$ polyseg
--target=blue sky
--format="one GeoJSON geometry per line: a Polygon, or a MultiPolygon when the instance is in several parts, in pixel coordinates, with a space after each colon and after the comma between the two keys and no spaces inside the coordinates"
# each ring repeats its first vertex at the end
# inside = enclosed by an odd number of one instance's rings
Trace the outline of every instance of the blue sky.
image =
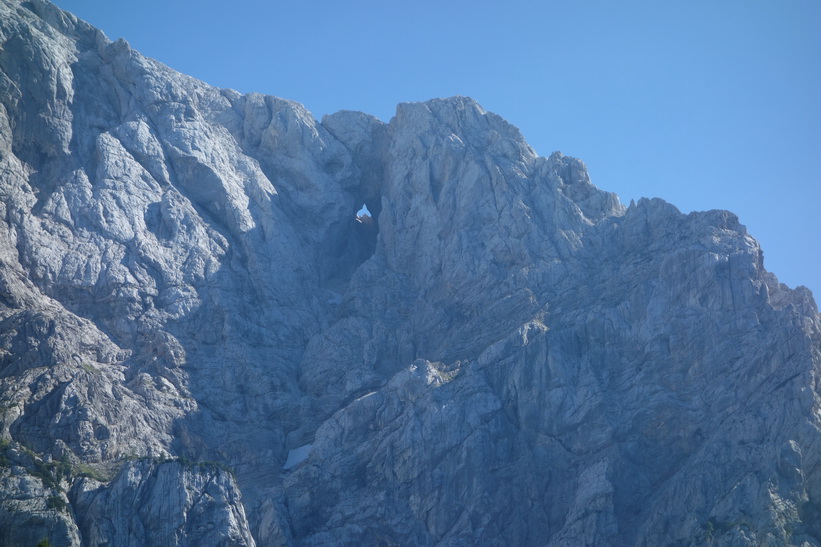
{"type": "Polygon", "coordinates": [[[821,3],[817,0],[628,1],[416,1],[370,0],[281,2],[256,0],[236,0],[230,3],[205,0],[118,2],[110,0],[56,0],[57,5],[101,28],[111,39],[122,37],[144,54],[216,86],[266,93],[302,102],[317,117],[343,109],[366,111],[388,122],[397,103],[455,95],[468,95],[517,126],[541,156],[556,150],[585,160],[595,185],[618,194],[625,203],[643,196],[664,198],[685,212],[718,208],[734,211],[763,246],[766,267],[790,286],[806,285],[821,297],[821,49],[821,3]]]}

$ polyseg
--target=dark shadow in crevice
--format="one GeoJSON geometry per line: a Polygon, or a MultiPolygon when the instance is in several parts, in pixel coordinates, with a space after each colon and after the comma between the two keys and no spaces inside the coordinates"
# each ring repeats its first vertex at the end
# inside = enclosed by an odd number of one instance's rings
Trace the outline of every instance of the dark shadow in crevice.
{"type": "Polygon", "coordinates": [[[373,211],[378,208],[372,204],[360,203],[356,211],[342,224],[340,237],[336,241],[334,247],[324,268],[323,282],[333,285],[339,283],[346,284],[355,270],[373,255],[375,251],[379,231],[377,214],[373,211]]]}
{"type": "Polygon", "coordinates": [[[376,215],[372,214],[367,204],[363,204],[359,211],[356,213],[354,228],[354,236],[357,241],[360,254],[358,258],[360,259],[360,264],[372,256],[375,250],[378,233],[378,223],[376,215]]]}

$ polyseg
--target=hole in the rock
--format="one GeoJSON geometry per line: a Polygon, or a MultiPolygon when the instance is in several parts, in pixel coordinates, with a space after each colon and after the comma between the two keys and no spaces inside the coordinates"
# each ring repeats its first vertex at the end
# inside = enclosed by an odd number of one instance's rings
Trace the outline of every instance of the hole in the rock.
{"type": "Polygon", "coordinates": [[[363,261],[373,253],[375,249],[378,227],[375,216],[371,212],[366,204],[363,204],[356,214],[355,232],[358,240],[357,245],[359,249],[359,254],[363,261]]]}
{"type": "Polygon", "coordinates": [[[323,275],[325,279],[332,280],[347,279],[355,269],[369,258],[375,251],[378,233],[378,222],[379,204],[371,204],[371,209],[364,202],[359,209],[355,211],[354,219],[345,223],[344,232],[338,234],[338,239],[333,243],[332,252],[329,256],[331,260],[327,265],[323,275]]]}
{"type": "Polygon", "coordinates": [[[363,204],[361,208],[357,211],[356,216],[356,220],[361,223],[373,222],[373,216],[369,210],[366,204],[363,204]]]}
{"type": "Polygon", "coordinates": [[[365,261],[375,252],[378,230],[377,216],[380,210],[371,211],[364,202],[356,214],[356,221],[354,226],[354,230],[356,242],[355,245],[360,263],[365,261]]]}

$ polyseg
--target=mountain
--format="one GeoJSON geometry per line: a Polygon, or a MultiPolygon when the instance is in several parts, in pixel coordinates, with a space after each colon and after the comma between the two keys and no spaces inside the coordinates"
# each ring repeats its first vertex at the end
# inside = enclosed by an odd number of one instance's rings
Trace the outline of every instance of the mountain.
{"type": "Polygon", "coordinates": [[[0,533],[2,545],[312,545],[345,544],[458,545],[820,545],[821,541],[821,320],[809,289],[789,289],[764,269],[762,249],[733,214],[722,210],[684,214],[657,198],[623,206],[615,195],[593,187],[582,162],[558,153],[539,158],[517,129],[464,96],[400,105],[389,124],[359,112],[339,112],[317,121],[297,102],[210,87],[143,56],[44,0],[0,0],[0,533]]]}

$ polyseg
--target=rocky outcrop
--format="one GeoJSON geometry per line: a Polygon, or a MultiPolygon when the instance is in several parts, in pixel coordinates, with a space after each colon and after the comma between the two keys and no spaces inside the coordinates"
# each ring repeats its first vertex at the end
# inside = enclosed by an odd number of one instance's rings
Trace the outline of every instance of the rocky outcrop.
{"type": "Polygon", "coordinates": [[[685,215],[659,199],[625,206],[589,181],[583,162],[559,154],[538,158],[516,128],[463,96],[400,106],[389,124],[362,113],[341,112],[316,121],[299,103],[216,88],[171,71],[42,0],[0,0],[0,430],[3,438],[1,520],[5,543],[206,545],[415,544],[621,544],[821,544],[820,400],[821,322],[809,290],[783,287],[764,267],[762,251],[733,214],[719,210],[685,215]],[[355,215],[364,203],[373,217],[366,223],[355,215]]]}
{"type": "Polygon", "coordinates": [[[3,438],[0,442],[0,521],[3,525],[0,529],[0,542],[4,545],[36,545],[45,543],[51,545],[80,545],[80,536],[69,501],[63,489],[65,476],[69,469],[66,463],[45,462],[34,453],[3,438]]]}
{"type": "Polygon", "coordinates": [[[92,478],[85,478],[74,485],[73,498],[78,522],[84,534],[84,543],[88,545],[189,545],[196,546],[255,545],[254,540],[250,533],[237,487],[229,471],[218,465],[179,461],[169,462],[145,460],[126,464],[112,482],[106,485],[92,478]]]}

